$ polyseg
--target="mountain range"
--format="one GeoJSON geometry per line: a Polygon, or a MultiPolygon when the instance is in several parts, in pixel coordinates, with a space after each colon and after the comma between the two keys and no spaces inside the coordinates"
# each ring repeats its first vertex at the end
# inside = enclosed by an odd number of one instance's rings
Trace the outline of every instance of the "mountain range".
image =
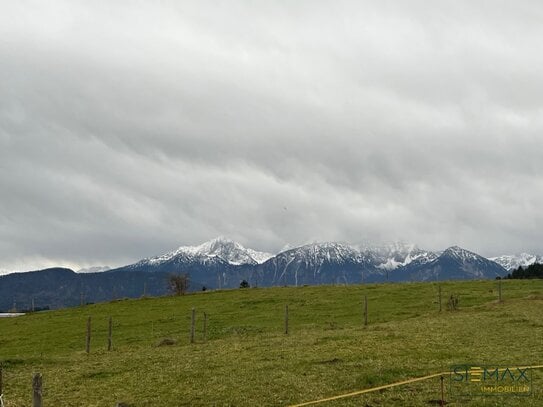
{"type": "Polygon", "coordinates": [[[439,281],[457,279],[492,279],[505,275],[512,269],[542,261],[541,256],[524,254],[505,256],[488,259],[457,246],[450,247],[440,253],[421,249],[414,245],[398,243],[379,246],[354,246],[347,243],[336,242],[314,243],[287,249],[275,255],[246,248],[240,244],[229,239],[220,237],[196,246],[184,246],[163,255],[144,259],[132,264],[114,269],[105,267],[84,269],[77,273],[63,267],[30,272],[9,274],[0,276],[0,310],[29,308],[33,298],[35,306],[55,308],[77,305],[83,302],[95,302],[124,297],[138,297],[142,295],[162,295],[166,293],[168,276],[172,274],[187,273],[190,279],[190,290],[226,288],[237,288],[242,280],[248,281],[251,286],[258,286],[338,284],[352,284],[393,281],[439,281]]]}
{"type": "Polygon", "coordinates": [[[524,268],[536,263],[543,263],[543,256],[530,254],[526,253],[522,253],[514,255],[504,255],[497,257],[493,257],[489,259],[499,264],[507,270],[510,271],[517,269],[520,267],[524,268]]]}

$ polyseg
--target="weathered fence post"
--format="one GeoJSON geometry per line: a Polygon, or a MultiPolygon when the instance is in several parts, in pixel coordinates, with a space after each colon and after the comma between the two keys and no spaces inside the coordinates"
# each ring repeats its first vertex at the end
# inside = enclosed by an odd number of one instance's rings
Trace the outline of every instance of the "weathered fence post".
{"type": "Polygon", "coordinates": [[[3,380],[3,376],[1,375],[5,374],[2,372],[2,362],[0,362],[0,406],[4,407],[4,402],[2,398],[3,394],[4,396],[3,385],[4,385],[3,380]]]}
{"type": "Polygon", "coordinates": [[[191,322],[190,339],[190,343],[194,343],[195,339],[195,309],[193,306],[191,314],[191,322]]]}
{"type": "Polygon", "coordinates": [[[112,349],[112,318],[110,315],[109,319],[108,330],[108,351],[111,351],[112,349]]]}
{"type": "Polygon", "coordinates": [[[89,316],[87,320],[86,329],[86,353],[89,354],[90,352],[91,334],[91,316],[89,316]]]}
{"type": "Polygon", "coordinates": [[[288,335],[289,333],[289,313],[288,304],[286,304],[285,307],[285,316],[284,320],[285,330],[285,334],[288,335]]]}
{"type": "Polygon", "coordinates": [[[440,377],[441,389],[441,395],[440,406],[445,406],[444,391],[444,377],[442,376],[440,377]]]}
{"type": "Polygon", "coordinates": [[[204,311],[203,317],[204,315],[203,326],[203,341],[206,342],[207,340],[207,315],[204,311]]]}
{"type": "Polygon", "coordinates": [[[499,301],[501,304],[502,300],[502,287],[501,280],[502,279],[498,280],[498,291],[499,301]]]}
{"type": "Polygon", "coordinates": [[[33,382],[32,386],[33,388],[33,402],[32,406],[35,407],[43,407],[42,400],[42,375],[39,373],[34,373],[33,378],[33,382]]]}
{"type": "Polygon", "coordinates": [[[438,294],[439,308],[439,312],[443,311],[442,310],[442,294],[441,287],[439,284],[438,289],[438,294]]]}
{"type": "Polygon", "coordinates": [[[364,325],[367,326],[368,324],[368,304],[367,295],[365,295],[364,298],[364,325]]]}

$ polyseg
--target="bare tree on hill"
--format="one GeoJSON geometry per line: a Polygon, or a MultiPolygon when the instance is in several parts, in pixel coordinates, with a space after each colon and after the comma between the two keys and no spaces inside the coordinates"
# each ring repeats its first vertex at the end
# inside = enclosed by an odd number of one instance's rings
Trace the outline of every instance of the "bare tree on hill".
{"type": "Polygon", "coordinates": [[[188,289],[189,285],[189,278],[188,274],[184,273],[185,274],[171,274],[168,278],[168,283],[169,289],[173,294],[178,296],[180,295],[184,295],[188,289]]]}

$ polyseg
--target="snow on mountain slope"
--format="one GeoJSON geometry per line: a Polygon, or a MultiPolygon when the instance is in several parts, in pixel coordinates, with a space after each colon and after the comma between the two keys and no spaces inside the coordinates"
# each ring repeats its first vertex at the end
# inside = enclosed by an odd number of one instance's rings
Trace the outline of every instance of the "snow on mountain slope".
{"type": "Polygon", "coordinates": [[[419,249],[415,244],[395,243],[377,246],[355,246],[347,243],[329,242],[322,243],[314,243],[282,251],[278,256],[287,256],[299,260],[304,260],[307,265],[320,262],[325,260],[329,262],[342,263],[348,262],[374,266],[383,270],[393,270],[411,263],[423,264],[433,261],[440,254],[429,251],[419,249]]]}
{"type": "Polygon", "coordinates": [[[307,265],[312,265],[319,264],[325,261],[338,263],[353,262],[361,262],[364,258],[362,253],[355,248],[347,244],[334,242],[326,242],[322,243],[315,243],[309,244],[284,251],[278,254],[276,257],[284,257],[304,262],[307,265]]]}
{"type": "Polygon", "coordinates": [[[94,273],[107,271],[111,269],[109,266],[90,266],[92,267],[83,268],[78,270],[77,273],[94,273]]]}
{"type": "Polygon", "coordinates": [[[462,248],[458,246],[452,246],[445,250],[442,255],[454,260],[464,263],[466,262],[479,261],[483,261],[488,260],[475,253],[462,248]]]}
{"type": "Polygon", "coordinates": [[[163,263],[176,260],[188,262],[198,262],[205,263],[216,260],[221,260],[231,265],[254,265],[262,263],[273,256],[272,254],[256,251],[251,249],[247,249],[240,244],[224,237],[219,237],[197,246],[183,246],[173,251],[160,256],[145,259],[139,262],[151,265],[159,265],[163,263]]]}
{"type": "Polygon", "coordinates": [[[390,271],[405,266],[414,262],[418,264],[423,264],[431,262],[438,257],[438,254],[430,251],[420,249],[414,244],[399,243],[395,243],[367,248],[366,251],[371,251],[378,260],[377,268],[390,271]]]}
{"type": "Polygon", "coordinates": [[[489,258],[489,260],[493,261],[504,267],[507,271],[511,271],[519,268],[520,267],[527,267],[535,263],[543,263],[543,258],[542,256],[525,253],[519,253],[521,254],[509,255],[504,255],[496,257],[489,258]]]}
{"type": "Polygon", "coordinates": [[[258,264],[262,264],[263,263],[274,256],[273,254],[266,252],[262,252],[256,251],[252,249],[246,249],[250,257],[255,260],[258,264]]]}
{"type": "Polygon", "coordinates": [[[364,278],[367,282],[371,275],[380,273],[374,266],[376,260],[371,252],[362,252],[349,244],[334,242],[308,244],[281,252],[264,263],[258,269],[258,274],[262,285],[291,285],[340,284],[360,283],[364,278]]]}

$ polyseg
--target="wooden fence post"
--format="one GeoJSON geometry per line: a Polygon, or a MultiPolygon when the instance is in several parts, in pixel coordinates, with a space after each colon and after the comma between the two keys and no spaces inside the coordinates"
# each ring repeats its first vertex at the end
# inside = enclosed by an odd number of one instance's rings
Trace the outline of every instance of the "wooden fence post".
{"type": "Polygon", "coordinates": [[[33,378],[33,385],[32,383],[33,391],[33,402],[32,406],[35,407],[43,407],[42,400],[42,375],[39,373],[34,373],[33,378]]]}
{"type": "Polygon", "coordinates": [[[86,329],[86,353],[89,354],[90,352],[91,334],[91,317],[89,316],[87,320],[86,329]]]}
{"type": "Polygon", "coordinates": [[[441,395],[440,406],[445,406],[444,389],[444,377],[442,376],[440,377],[441,389],[441,395]]]}
{"type": "Polygon", "coordinates": [[[365,295],[364,298],[364,325],[367,326],[368,324],[368,304],[367,295],[365,295]]]}
{"type": "Polygon", "coordinates": [[[284,322],[285,326],[285,334],[288,335],[289,333],[289,313],[288,304],[286,304],[285,307],[285,318],[284,322]]]}
{"type": "Polygon", "coordinates": [[[204,311],[203,331],[203,341],[206,342],[207,340],[207,315],[204,311]]]}
{"type": "Polygon", "coordinates": [[[194,343],[195,339],[195,309],[193,306],[191,314],[191,322],[190,339],[190,343],[194,343]]]}
{"type": "Polygon", "coordinates": [[[111,351],[112,349],[112,318],[110,315],[109,319],[108,330],[108,351],[111,351]]]}

